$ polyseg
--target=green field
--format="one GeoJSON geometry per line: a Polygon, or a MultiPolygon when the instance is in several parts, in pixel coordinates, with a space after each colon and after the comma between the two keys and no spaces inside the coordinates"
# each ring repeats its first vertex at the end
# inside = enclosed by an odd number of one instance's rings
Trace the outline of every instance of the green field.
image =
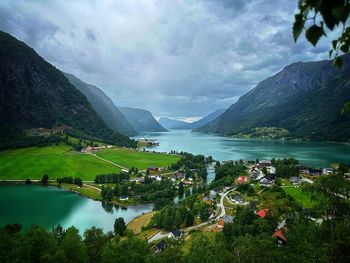
{"type": "MultiPolygon", "coordinates": [[[[48,174],[50,179],[67,176],[79,177],[83,180],[89,181],[93,180],[97,174],[110,173],[119,173],[121,169],[111,164],[87,154],[70,151],[68,146],[64,145],[59,146],[39,147],[33,147],[10,150],[0,152],[0,180],[27,179],[41,179],[44,174],[48,174]]],[[[167,166],[172,163],[177,161],[179,157],[160,154],[146,153],[122,149],[107,150],[97,154],[122,166],[129,167],[134,166],[143,169],[149,166],[167,166]]]]}
{"type": "Polygon", "coordinates": [[[161,167],[166,167],[170,164],[177,162],[181,158],[175,155],[170,155],[158,153],[140,152],[134,150],[126,149],[115,148],[117,149],[108,149],[97,153],[97,156],[113,162],[128,168],[135,167],[139,169],[143,170],[150,166],[161,167]]]}
{"type": "Polygon", "coordinates": [[[303,192],[301,187],[295,187],[291,186],[293,187],[285,187],[283,188],[286,193],[290,195],[305,208],[311,208],[315,206],[316,204],[311,198],[308,194],[303,192]]]}
{"type": "Polygon", "coordinates": [[[70,151],[68,146],[64,145],[38,148],[40,147],[32,147],[5,151],[0,153],[0,179],[41,179],[44,174],[48,174],[50,179],[54,179],[57,177],[62,177],[66,176],[79,177],[85,180],[94,180],[96,174],[119,172],[120,169],[112,165],[88,155],[70,151]]]}

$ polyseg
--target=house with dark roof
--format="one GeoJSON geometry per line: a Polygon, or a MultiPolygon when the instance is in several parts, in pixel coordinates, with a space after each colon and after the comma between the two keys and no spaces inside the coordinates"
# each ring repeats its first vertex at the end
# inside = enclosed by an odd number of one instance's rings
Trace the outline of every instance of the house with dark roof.
{"type": "Polygon", "coordinates": [[[180,239],[181,238],[183,234],[179,229],[177,229],[170,231],[170,233],[168,234],[168,238],[180,239]]]}
{"type": "Polygon", "coordinates": [[[311,176],[321,176],[323,171],[320,169],[313,169],[309,168],[307,171],[307,174],[311,176]]]}
{"type": "Polygon", "coordinates": [[[272,173],[268,173],[263,177],[266,178],[267,180],[274,181],[276,179],[276,175],[272,173]]]}
{"type": "Polygon", "coordinates": [[[230,200],[236,204],[242,204],[244,202],[243,198],[240,194],[236,193],[237,194],[233,194],[229,196],[230,200]]]}
{"type": "Polygon", "coordinates": [[[261,179],[259,183],[261,185],[259,186],[270,187],[272,186],[274,182],[265,178],[261,179]]]}
{"type": "Polygon", "coordinates": [[[294,176],[290,177],[290,182],[294,185],[299,185],[301,181],[301,177],[297,176],[294,176]]]}
{"type": "Polygon", "coordinates": [[[155,245],[156,252],[160,252],[160,251],[164,250],[165,246],[165,242],[166,241],[162,240],[158,243],[157,243],[156,247],[155,245]]]}

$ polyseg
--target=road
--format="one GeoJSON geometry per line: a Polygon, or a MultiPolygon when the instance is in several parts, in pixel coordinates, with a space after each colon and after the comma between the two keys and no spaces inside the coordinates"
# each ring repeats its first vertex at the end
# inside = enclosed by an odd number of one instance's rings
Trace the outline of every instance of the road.
{"type": "Polygon", "coordinates": [[[129,169],[113,162],[105,159],[96,155],[97,154],[90,153],[86,153],[94,157],[103,161],[111,164],[117,167],[122,169],[129,170],[129,169]]]}
{"type": "Polygon", "coordinates": [[[224,205],[224,199],[227,195],[229,193],[232,191],[233,191],[233,189],[229,189],[229,190],[223,193],[220,193],[221,198],[220,199],[220,203],[218,204],[220,208],[221,212],[216,218],[217,219],[218,219],[226,215],[226,213],[224,205]]]}

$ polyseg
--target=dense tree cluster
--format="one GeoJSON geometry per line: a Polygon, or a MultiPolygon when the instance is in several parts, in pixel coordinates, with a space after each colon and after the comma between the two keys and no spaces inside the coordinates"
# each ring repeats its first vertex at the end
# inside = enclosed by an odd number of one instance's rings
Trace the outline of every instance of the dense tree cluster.
{"type": "Polygon", "coordinates": [[[75,178],[74,178],[70,176],[66,177],[58,178],[56,180],[58,184],[65,183],[78,185],[76,186],[82,186],[83,184],[82,179],[77,177],[75,178]]]}
{"type": "Polygon", "coordinates": [[[176,163],[171,165],[169,169],[175,170],[184,169],[186,177],[189,178],[187,177],[191,176],[195,174],[190,170],[196,170],[197,176],[205,181],[207,177],[207,173],[206,166],[207,164],[212,162],[212,156],[206,157],[203,155],[195,155],[185,152],[180,152],[179,155],[181,155],[181,159],[176,163]]]}
{"type": "Polygon", "coordinates": [[[210,188],[214,188],[220,186],[229,186],[241,175],[246,175],[246,169],[247,169],[243,162],[239,161],[232,161],[221,164],[218,161],[215,166],[215,177],[214,181],[210,184],[210,188]]]}
{"type": "Polygon", "coordinates": [[[299,174],[298,160],[291,158],[287,158],[289,159],[283,158],[285,159],[272,159],[271,161],[272,165],[274,165],[276,169],[276,177],[285,178],[289,178],[293,176],[298,176],[299,174]]]}
{"type": "Polygon", "coordinates": [[[94,180],[96,184],[113,183],[119,183],[130,179],[130,175],[129,174],[124,172],[120,172],[119,174],[114,173],[112,174],[104,174],[96,175],[95,180],[94,180]]]}

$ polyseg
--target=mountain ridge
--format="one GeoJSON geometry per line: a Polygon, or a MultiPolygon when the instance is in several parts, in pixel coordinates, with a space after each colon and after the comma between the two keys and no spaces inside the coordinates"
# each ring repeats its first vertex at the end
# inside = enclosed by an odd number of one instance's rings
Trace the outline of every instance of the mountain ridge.
{"type": "Polygon", "coordinates": [[[140,133],[145,132],[165,132],[167,131],[154,117],[150,111],[143,109],[128,107],[118,107],[118,108],[121,112],[131,124],[134,129],[138,132],[140,133]]]}
{"type": "Polygon", "coordinates": [[[245,94],[225,112],[218,118],[195,131],[210,132],[228,136],[252,133],[252,129],[270,127],[287,129],[289,134],[286,138],[309,140],[320,140],[349,141],[350,135],[350,119],[348,115],[339,113],[345,101],[350,99],[350,55],[344,56],[344,66],[339,70],[335,69],[331,61],[327,60],[312,62],[297,62],[283,68],[280,72],[262,81],[254,88],[245,94]]]}
{"type": "Polygon", "coordinates": [[[132,136],[138,134],[127,120],[124,115],[120,112],[118,108],[106,94],[99,88],[93,85],[87,83],[81,80],[72,74],[63,72],[68,79],[78,90],[84,94],[95,110],[98,114],[110,128],[116,132],[122,133],[127,136],[132,136]]]}
{"type": "Polygon", "coordinates": [[[64,126],[69,127],[70,132],[81,137],[102,140],[106,142],[122,146],[135,146],[135,142],[122,134],[114,132],[107,126],[94,110],[84,95],[73,86],[63,74],[62,72],[39,56],[34,49],[23,42],[18,40],[6,32],[0,31],[0,134],[4,143],[7,135],[15,132],[22,134],[26,129],[41,128],[51,128],[57,126],[64,126]]]}

